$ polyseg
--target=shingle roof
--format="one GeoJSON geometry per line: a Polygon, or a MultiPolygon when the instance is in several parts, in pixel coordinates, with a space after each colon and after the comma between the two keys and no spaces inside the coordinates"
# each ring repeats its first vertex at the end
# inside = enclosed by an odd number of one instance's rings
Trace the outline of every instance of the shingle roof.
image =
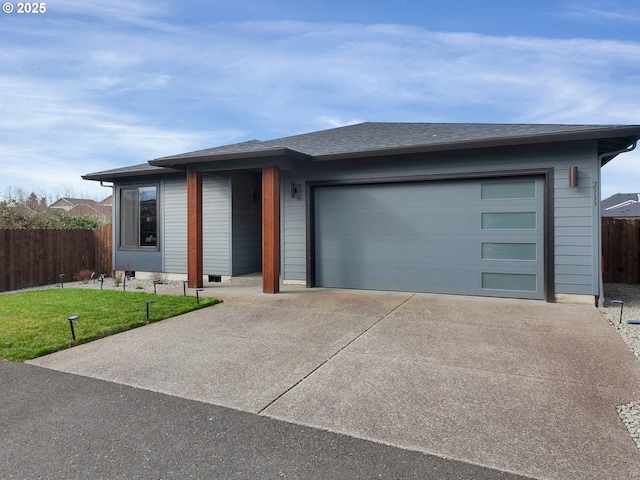
{"type": "MultiPolygon", "coordinates": [[[[356,158],[479,148],[579,140],[598,140],[599,153],[613,152],[626,148],[640,137],[640,125],[574,125],[540,124],[400,123],[377,123],[367,122],[359,124],[292,136],[266,141],[254,140],[155,159],[146,164],[100,172],[83,176],[86,180],[109,180],[120,177],[171,172],[170,167],[178,168],[191,163],[276,157],[310,161],[345,160],[356,158]]],[[[603,164],[615,156],[604,159],[603,164]]]]}
{"type": "Polygon", "coordinates": [[[601,207],[602,205],[602,209],[606,209],[620,205],[626,203],[635,203],[640,202],[640,193],[617,193],[607,198],[602,200],[601,207]]]}
{"type": "Polygon", "coordinates": [[[633,193],[627,194],[617,193],[601,201],[601,211],[602,217],[624,218],[627,217],[636,217],[640,218],[640,193],[633,193]]]}
{"type": "Polygon", "coordinates": [[[618,207],[602,211],[602,217],[619,218],[640,218],[640,203],[633,203],[635,204],[630,204],[620,207],[618,207]]]}
{"type": "Polygon", "coordinates": [[[624,137],[640,137],[640,126],[610,125],[507,124],[395,123],[374,123],[369,122],[266,141],[258,140],[155,159],[150,164],[167,166],[183,163],[255,156],[284,155],[308,156],[315,160],[327,160],[404,153],[408,153],[492,146],[499,146],[573,140],[624,137]]]}

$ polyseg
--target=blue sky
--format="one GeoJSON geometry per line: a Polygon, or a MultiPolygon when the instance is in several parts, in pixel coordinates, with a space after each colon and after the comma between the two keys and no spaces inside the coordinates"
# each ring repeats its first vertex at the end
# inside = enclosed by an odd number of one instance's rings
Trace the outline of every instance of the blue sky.
{"type": "MultiPolygon", "coordinates": [[[[0,13],[0,196],[15,187],[38,192],[72,191],[76,196],[104,197],[109,191],[81,178],[83,174],[140,163],[158,157],[253,139],[265,140],[363,121],[537,123],[640,124],[640,4],[635,0],[540,0],[533,2],[509,0],[435,0],[341,0],[127,1],[52,0],[41,14],[0,13]]],[[[603,197],[619,192],[640,192],[640,151],[619,156],[603,169],[603,197]]]]}

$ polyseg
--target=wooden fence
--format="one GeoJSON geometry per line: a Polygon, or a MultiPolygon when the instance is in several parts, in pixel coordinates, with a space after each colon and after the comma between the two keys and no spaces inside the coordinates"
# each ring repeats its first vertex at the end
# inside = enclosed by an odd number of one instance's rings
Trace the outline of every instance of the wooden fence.
{"type": "Polygon", "coordinates": [[[63,281],[73,281],[73,277],[82,270],[89,270],[99,275],[100,273],[111,274],[112,242],[111,224],[91,230],[47,230],[35,229],[13,230],[0,230],[0,292],[56,283],[60,281],[59,274],[64,274],[63,281]]]}
{"type": "Polygon", "coordinates": [[[640,219],[624,219],[602,218],[602,250],[604,266],[603,279],[605,283],[640,284],[640,219]]]}

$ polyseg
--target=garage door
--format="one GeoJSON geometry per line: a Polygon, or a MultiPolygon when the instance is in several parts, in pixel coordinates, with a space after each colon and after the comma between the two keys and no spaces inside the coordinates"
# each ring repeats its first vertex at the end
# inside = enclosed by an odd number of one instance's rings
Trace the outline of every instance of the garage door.
{"type": "Polygon", "coordinates": [[[521,178],[319,186],[314,191],[315,227],[315,283],[319,286],[347,288],[424,292],[544,299],[544,263],[543,178],[521,178]]]}

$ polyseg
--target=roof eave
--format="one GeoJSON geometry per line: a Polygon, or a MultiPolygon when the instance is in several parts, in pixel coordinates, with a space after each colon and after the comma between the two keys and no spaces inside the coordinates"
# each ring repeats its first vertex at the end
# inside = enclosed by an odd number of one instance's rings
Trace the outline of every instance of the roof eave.
{"type": "Polygon", "coordinates": [[[216,162],[231,160],[238,160],[256,158],[256,159],[275,158],[289,158],[301,160],[310,160],[312,156],[286,147],[276,147],[260,150],[218,154],[190,155],[183,155],[159,158],[149,161],[149,164],[153,166],[170,167],[174,167],[181,165],[197,163],[216,162]]]}
{"type": "Polygon", "coordinates": [[[96,181],[111,181],[122,178],[149,176],[171,173],[178,173],[184,171],[179,169],[165,167],[165,168],[133,170],[109,172],[110,171],[93,173],[92,174],[82,175],[81,178],[85,180],[96,181]]]}
{"type": "Polygon", "coordinates": [[[634,127],[621,127],[597,129],[579,132],[568,132],[548,134],[506,137],[484,139],[462,140],[432,144],[417,145],[406,147],[395,147],[380,149],[326,154],[313,156],[313,161],[326,161],[380,156],[403,155],[453,150],[460,150],[534,144],[589,140],[595,140],[605,138],[631,137],[629,143],[633,144],[633,139],[638,139],[639,127],[634,127]]]}

